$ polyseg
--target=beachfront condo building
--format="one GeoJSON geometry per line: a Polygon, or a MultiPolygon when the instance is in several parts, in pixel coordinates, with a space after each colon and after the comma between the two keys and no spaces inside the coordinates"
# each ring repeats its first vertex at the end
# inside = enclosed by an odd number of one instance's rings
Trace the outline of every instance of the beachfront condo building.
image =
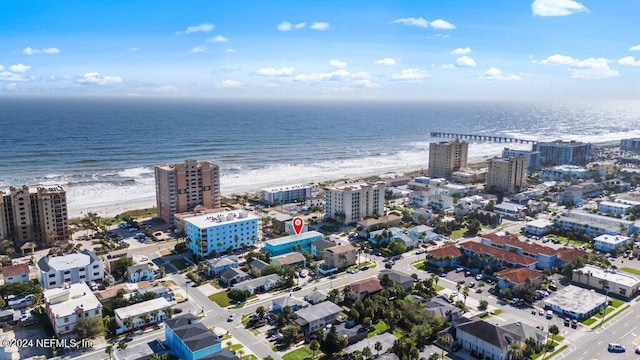
{"type": "Polygon", "coordinates": [[[340,223],[346,224],[351,223],[355,223],[366,217],[385,215],[384,210],[385,192],[386,186],[384,182],[377,182],[377,183],[350,185],[338,187],[328,187],[324,188],[325,202],[325,217],[333,219],[340,223]]]}
{"type": "Polygon", "coordinates": [[[104,261],[93,252],[85,249],[82,252],[69,254],[62,256],[46,256],[38,260],[37,264],[38,272],[38,278],[44,289],[58,288],[70,284],[101,281],[104,279],[104,261]]]}
{"type": "Polygon", "coordinates": [[[430,143],[429,152],[428,176],[432,178],[443,178],[450,179],[452,172],[466,168],[467,164],[468,146],[468,142],[456,139],[455,141],[430,143]]]}
{"type": "Polygon", "coordinates": [[[168,223],[173,223],[175,214],[192,211],[198,206],[202,206],[211,209],[221,208],[220,177],[219,166],[206,161],[200,162],[193,159],[188,159],[182,163],[155,166],[156,196],[158,216],[168,223]]]}
{"type": "Polygon", "coordinates": [[[627,139],[622,139],[620,145],[620,149],[625,151],[629,151],[640,152],[640,138],[631,138],[627,139]]]}
{"type": "Polygon", "coordinates": [[[543,143],[537,143],[533,145],[533,151],[540,151],[541,164],[545,165],[586,165],[591,157],[591,144],[574,141],[566,142],[557,139],[556,141],[543,143]]]}
{"type": "Polygon", "coordinates": [[[277,187],[261,189],[261,202],[270,205],[275,205],[300,201],[304,201],[306,199],[311,198],[312,186],[300,184],[295,184],[293,185],[289,185],[277,187]]]}
{"type": "Polygon", "coordinates": [[[51,244],[58,241],[70,239],[67,208],[66,191],[60,186],[39,187],[33,188],[25,185],[18,188],[12,187],[7,191],[0,191],[0,240],[5,239],[12,240],[17,247],[26,242],[31,242],[51,244]]]}
{"type": "Polygon", "coordinates": [[[540,157],[540,152],[538,151],[518,150],[505,147],[503,150],[502,155],[503,158],[510,158],[523,157],[525,160],[525,168],[531,172],[536,171],[540,168],[540,164],[541,160],[540,157]]]}
{"type": "Polygon", "coordinates": [[[254,245],[259,241],[261,232],[260,225],[260,218],[253,214],[243,210],[233,210],[231,211],[223,211],[190,217],[184,219],[185,229],[188,240],[188,247],[194,254],[201,257],[205,257],[213,253],[218,254],[245,247],[249,247],[254,245]]]}
{"type": "Polygon", "coordinates": [[[488,169],[486,177],[486,184],[485,188],[488,190],[506,193],[513,193],[521,191],[524,187],[526,180],[525,157],[517,157],[515,158],[495,158],[487,161],[488,169]]]}

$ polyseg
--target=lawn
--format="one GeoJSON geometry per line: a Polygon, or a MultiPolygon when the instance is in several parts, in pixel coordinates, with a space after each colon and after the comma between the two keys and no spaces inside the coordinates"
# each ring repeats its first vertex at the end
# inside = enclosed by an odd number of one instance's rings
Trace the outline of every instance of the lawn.
{"type": "Polygon", "coordinates": [[[381,334],[387,331],[388,328],[385,322],[381,320],[379,322],[373,325],[373,330],[369,332],[367,337],[372,337],[376,335],[381,334]]]}
{"type": "Polygon", "coordinates": [[[239,343],[231,345],[230,350],[235,351],[237,351],[241,349],[242,347],[243,349],[243,345],[239,343]]]}
{"type": "Polygon", "coordinates": [[[246,356],[242,357],[242,360],[258,360],[258,359],[255,355],[251,354],[249,355],[244,355],[246,356]]]}
{"type": "Polygon", "coordinates": [[[450,236],[450,239],[455,240],[465,237],[464,236],[467,231],[467,228],[465,227],[461,228],[461,229],[453,231],[450,236]]]}
{"type": "Polygon", "coordinates": [[[627,267],[622,267],[621,270],[623,271],[637,275],[640,275],[640,270],[638,269],[627,267]]]}
{"type": "Polygon", "coordinates": [[[178,271],[181,271],[189,267],[189,265],[185,259],[181,258],[178,258],[170,261],[173,266],[177,268],[178,271]]]}
{"type": "Polygon", "coordinates": [[[599,320],[591,316],[591,318],[586,319],[582,321],[581,321],[584,325],[589,326],[599,320]]]}
{"type": "Polygon", "coordinates": [[[445,289],[443,286],[437,284],[433,284],[434,287],[436,291],[437,292],[441,291],[445,289]]]}
{"type": "Polygon", "coordinates": [[[502,309],[496,309],[491,312],[493,316],[494,315],[498,315],[504,312],[503,311],[502,309]]]}
{"type": "Polygon", "coordinates": [[[298,349],[292,351],[284,355],[283,355],[282,359],[285,360],[303,360],[312,356],[312,352],[309,350],[307,346],[305,346],[298,349]]]}
{"type": "Polygon", "coordinates": [[[231,305],[231,300],[228,296],[226,291],[222,291],[208,296],[209,299],[217,304],[222,307],[226,307],[230,305],[231,305]]]}
{"type": "Polygon", "coordinates": [[[611,306],[615,308],[617,308],[624,304],[624,301],[620,300],[619,300],[615,299],[617,300],[612,300],[611,302],[611,306]]]}

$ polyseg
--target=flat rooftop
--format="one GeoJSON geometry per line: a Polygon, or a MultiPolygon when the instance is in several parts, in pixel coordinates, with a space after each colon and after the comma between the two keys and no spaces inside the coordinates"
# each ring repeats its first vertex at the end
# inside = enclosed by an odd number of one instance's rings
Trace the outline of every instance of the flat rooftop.
{"type": "MultiPolygon", "coordinates": [[[[606,280],[610,284],[618,284],[627,287],[635,287],[640,285],[640,280],[636,277],[630,274],[625,273],[620,271],[603,269],[592,265],[584,265],[580,270],[584,274],[589,274],[593,278],[602,279],[606,280]]],[[[598,280],[594,283],[598,284],[598,280]]]]}
{"type": "Polygon", "coordinates": [[[259,220],[259,217],[251,213],[244,210],[230,210],[228,211],[224,211],[212,213],[186,218],[185,222],[193,225],[201,229],[218,226],[222,226],[242,222],[255,220],[259,220]]]}
{"type": "Polygon", "coordinates": [[[161,310],[169,307],[172,305],[163,297],[161,297],[135,304],[125,307],[116,309],[114,312],[116,316],[123,320],[129,317],[132,317],[146,313],[156,310],[161,310]]]}
{"type": "Polygon", "coordinates": [[[553,225],[553,222],[545,219],[537,219],[526,223],[526,226],[529,226],[537,228],[545,228],[550,226],[553,225]]]}
{"type": "Polygon", "coordinates": [[[296,235],[292,235],[265,241],[265,245],[273,246],[277,246],[300,240],[304,240],[315,237],[319,237],[323,238],[325,236],[321,233],[316,231],[309,231],[296,235]]]}
{"type": "Polygon", "coordinates": [[[606,303],[606,296],[593,291],[572,285],[566,287],[555,292],[544,301],[546,305],[554,305],[566,311],[573,312],[577,314],[585,314],[606,303]]]}
{"type": "Polygon", "coordinates": [[[276,192],[294,190],[310,188],[312,187],[311,185],[297,184],[293,184],[291,185],[287,185],[275,187],[266,188],[262,188],[261,191],[270,192],[276,192]]]}
{"type": "Polygon", "coordinates": [[[614,236],[614,235],[603,234],[593,239],[596,241],[614,245],[626,242],[630,239],[630,237],[619,235],[614,236]]]}
{"type": "Polygon", "coordinates": [[[91,261],[91,256],[81,253],[74,253],[66,255],[63,256],[49,257],[48,266],[53,269],[58,271],[65,270],[82,267],[89,265],[91,261]]]}
{"type": "Polygon", "coordinates": [[[71,284],[68,288],[59,288],[47,290],[44,291],[44,299],[48,302],[62,296],[68,296],[68,300],[63,301],[56,303],[50,303],[49,308],[54,315],[62,317],[71,315],[75,313],[76,309],[81,308],[85,310],[92,310],[101,307],[101,304],[87,285],[84,283],[71,284]]]}
{"type": "Polygon", "coordinates": [[[380,186],[384,187],[386,184],[383,182],[377,182],[379,183],[367,184],[369,183],[354,184],[339,186],[326,187],[326,189],[332,190],[347,191],[356,191],[361,189],[370,188],[375,188],[380,186]]]}

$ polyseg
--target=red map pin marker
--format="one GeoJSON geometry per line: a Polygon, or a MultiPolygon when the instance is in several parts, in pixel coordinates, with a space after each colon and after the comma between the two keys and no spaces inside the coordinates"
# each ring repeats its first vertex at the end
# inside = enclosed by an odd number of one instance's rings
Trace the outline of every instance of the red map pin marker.
{"type": "Polygon", "coordinates": [[[298,217],[293,218],[292,223],[295,234],[298,235],[302,232],[304,225],[304,220],[303,218],[298,216],[298,217]]]}

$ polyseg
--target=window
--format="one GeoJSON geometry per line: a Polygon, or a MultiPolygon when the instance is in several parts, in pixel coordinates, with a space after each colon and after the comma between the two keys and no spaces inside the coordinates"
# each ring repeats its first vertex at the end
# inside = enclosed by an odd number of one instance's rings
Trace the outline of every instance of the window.
{"type": "Polygon", "coordinates": [[[55,276],[55,274],[49,274],[48,277],[50,278],[54,278],[55,276]]]}
{"type": "Polygon", "coordinates": [[[49,286],[51,286],[56,285],[56,281],[51,281],[49,284],[49,286]]]}
{"type": "Polygon", "coordinates": [[[65,323],[68,323],[69,322],[69,318],[67,317],[65,317],[64,320],[65,323]]]}

